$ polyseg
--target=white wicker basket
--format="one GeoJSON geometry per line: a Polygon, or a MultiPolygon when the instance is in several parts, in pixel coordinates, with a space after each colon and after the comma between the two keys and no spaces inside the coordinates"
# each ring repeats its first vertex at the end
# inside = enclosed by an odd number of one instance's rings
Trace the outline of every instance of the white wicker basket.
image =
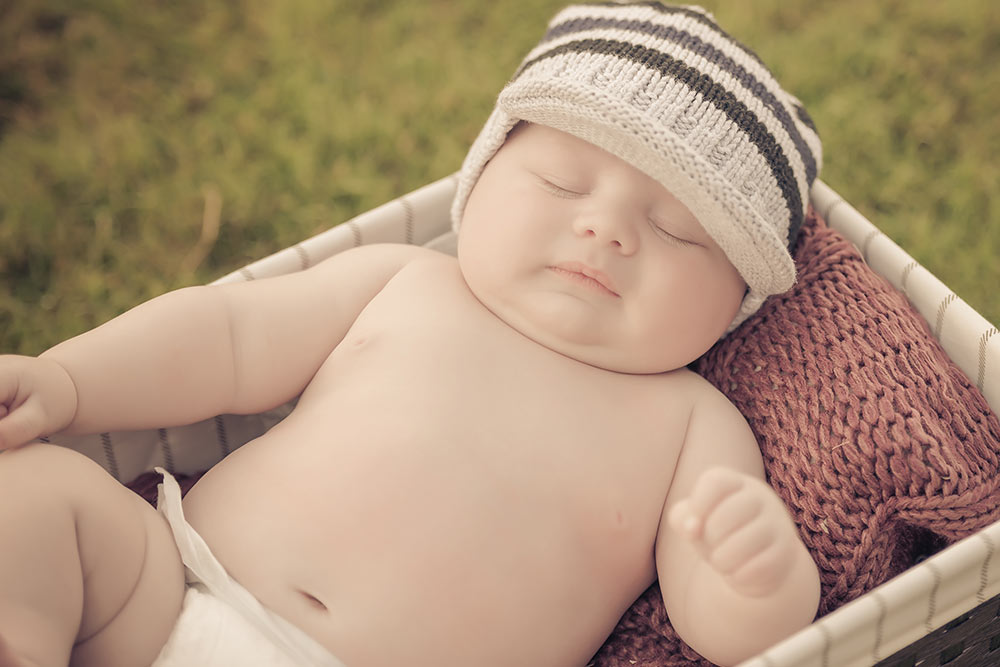
{"type": "MultiPolygon", "coordinates": [[[[951,547],[745,663],[744,667],[823,667],[872,665],[892,655],[891,664],[1000,665],[1000,650],[991,659],[987,654],[1000,646],[1000,619],[995,619],[1000,593],[1000,556],[996,555],[1000,534],[1000,522],[951,547]],[[959,625],[977,605],[985,609],[994,629],[982,621],[974,626],[979,642],[964,638],[941,649],[937,635],[945,624],[959,625]],[[917,647],[930,636],[929,655],[918,654],[921,648],[893,656],[904,647],[917,647]]],[[[812,190],[812,204],[826,220],[858,246],[869,265],[904,293],[927,320],[948,354],[984,394],[994,412],[1000,412],[1000,335],[988,322],[821,181],[812,190]]],[[[448,213],[457,182],[455,175],[435,182],[219,279],[219,283],[256,279],[301,270],[343,249],[374,242],[401,242],[428,245],[449,252],[455,251],[448,213]]],[[[51,440],[78,450],[99,462],[117,478],[125,482],[158,465],[179,473],[205,470],[235,448],[264,432],[288,413],[290,405],[264,414],[249,416],[224,415],[193,425],[177,428],[51,440]]]]}

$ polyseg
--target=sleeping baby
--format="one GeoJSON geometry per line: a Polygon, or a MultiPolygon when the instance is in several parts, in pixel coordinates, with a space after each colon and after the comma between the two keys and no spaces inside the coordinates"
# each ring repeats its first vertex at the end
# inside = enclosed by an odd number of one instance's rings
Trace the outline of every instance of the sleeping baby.
{"type": "Polygon", "coordinates": [[[36,357],[0,356],[0,663],[7,665],[435,665],[585,665],[629,606],[657,578],[674,629],[689,645],[714,663],[734,665],[812,621],[820,594],[817,571],[787,511],[766,482],[755,438],[736,408],[687,366],[773,295],[787,290],[796,279],[790,252],[820,160],[820,143],[805,112],[750,51],[723,32],[703,9],[644,3],[568,6],[507,85],[463,165],[452,215],[458,230],[457,258],[420,247],[378,244],[343,252],[301,273],[239,284],[187,288],[163,295],[36,357]],[[222,413],[258,413],[299,397],[290,416],[210,469],[182,500],[176,481],[164,470],[157,511],[77,452],[33,441],[54,432],[99,432],[187,424],[222,413]]]}

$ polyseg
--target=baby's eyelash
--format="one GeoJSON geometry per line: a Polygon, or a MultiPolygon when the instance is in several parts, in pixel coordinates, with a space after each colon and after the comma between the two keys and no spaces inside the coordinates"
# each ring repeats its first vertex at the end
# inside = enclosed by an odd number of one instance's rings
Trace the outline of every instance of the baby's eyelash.
{"type": "Polygon", "coordinates": [[[650,224],[659,236],[670,242],[680,246],[690,246],[697,245],[696,243],[676,236],[664,229],[654,220],[650,219],[650,224]]]}
{"type": "Polygon", "coordinates": [[[558,196],[570,198],[583,196],[587,193],[574,190],[560,186],[545,178],[539,176],[538,179],[541,185],[555,195],[558,196]]]}

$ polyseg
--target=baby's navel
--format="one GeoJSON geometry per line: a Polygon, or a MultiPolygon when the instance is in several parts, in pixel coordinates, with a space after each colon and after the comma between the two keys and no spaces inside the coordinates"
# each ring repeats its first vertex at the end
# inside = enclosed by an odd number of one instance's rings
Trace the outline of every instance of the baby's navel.
{"type": "Polygon", "coordinates": [[[318,610],[325,612],[328,611],[327,606],[317,598],[309,593],[303,590],[299,589],[298,591],[310,604],[312,606],[318,610]]]}

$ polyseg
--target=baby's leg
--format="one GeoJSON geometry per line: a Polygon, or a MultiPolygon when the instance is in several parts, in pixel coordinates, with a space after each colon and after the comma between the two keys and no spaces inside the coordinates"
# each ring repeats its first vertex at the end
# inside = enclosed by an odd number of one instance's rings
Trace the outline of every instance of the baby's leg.
{"type": "Polygon", "coordinates": [[[38,444],[0,454],[0,634],[0,655],[27,665],[62,665],[87,666],[149,665],[153,662],[177,620],[184,593],[183,569],[169,529],[160,514],[84,456],[63,448],[38,444]]]}

